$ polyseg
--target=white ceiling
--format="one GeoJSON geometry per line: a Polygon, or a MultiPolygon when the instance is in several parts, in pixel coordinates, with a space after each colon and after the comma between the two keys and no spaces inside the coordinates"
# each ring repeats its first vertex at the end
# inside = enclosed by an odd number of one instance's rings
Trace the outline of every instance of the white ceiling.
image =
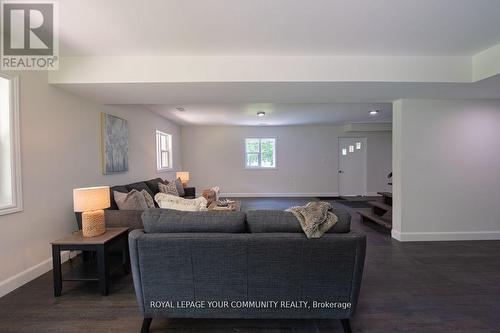
{"type": "Polygon", "coordinates": [[[182,105],[185,111],[177,110],[178,105],[152,105],[146,106],[151,110],[181,125],[231,125],[254,126],[258,125],[265,126],[301,125],[314,124],[345,124],[351,122],[379,122],[392,120],[392,104],[359,103],[329,104],[279,103],[233,103],[231,104],[196,104],[182,105]],[[371,116],[367,113],[372,110],[381,110],[377,116],[371,116]],[[258,110],[266,113],[265,117],[257,117],[258,110]]]}
{"type": "Polygon", "coordinates": [[[80,56],[63,64],[50,83],[104,104],[140,104],[183,125],[254,125],[341,124],[349,122],[390,121],[392,112],[391,102],[400,98],[449,99],[500,98],[500,78],[497,61],[498,47],[490,49],[477,58],[478,52],[500,43],[500,0],[174,0],[83,0],[77,1],[60,1],[60,42],[62,57],[80,56]],[[309,56],[297,66],[290,65],[294,55],[309,56]],[[148,61],[149,57],[182,56],[175,60],[148,61]],[[382,109],[381,115],[374,118],[367,116],[370,109],[382,109]],[[226,55],[250,58],[255,62],[239,62],[226,55]],[[265,110],[268,115],[263,119],[255,117],[258,110],[265,110]],[[329,62],[319,56],[340,56],[329,62]],[[275,59],[275,66],[264,66],[270,58],[275,59]],[[187,110],[183,113],[176,110],[179,105],[187,110]],[[478,68],[483,70],[482,75],[475,77],[478,68]],[[138,56],[135,63],[128,56],[138,56]]]}
{"type": "Polygon", "coordinates": [[[122,55],[350,55],[471,55],[500,42],[500,1],[496,0],[253,0],[147,0],[86,0],[82,1],[60,1],[60,26],[61,54],[65,56],[122,55]]]}

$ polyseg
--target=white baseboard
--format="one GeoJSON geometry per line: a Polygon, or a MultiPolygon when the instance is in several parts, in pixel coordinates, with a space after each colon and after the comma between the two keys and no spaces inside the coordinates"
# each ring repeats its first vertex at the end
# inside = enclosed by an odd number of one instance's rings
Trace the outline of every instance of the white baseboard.
{"type": "Polygon", "coordinates": [[[335,197],[339,194],[335,192],[319,193],[286,193],[221,193],[220,196],[223,197],[254,197],[258,198],[265,197],[335,197]]]}
{"type": "MultiPolygon", "coordinates": [[[[51,257],[9,278],[0,282],[0,297],[2,297],[18,288],[42,275],[46,273],[52,269],[52,257],[51,257]]],[[[66,262],[69,258],[69,251],[61,251],[61,263],[66,262]]]]}
{"type": "MultiPolygon", "coordinates": [[[[336,197],[340,196],[338,192],[308,193],[292,193],[288,192],[284,193],[241,193],[235,192],[233,193],[221,193],[220,196],[223,197],[254,197],[258,198],[265,197],[336,197]]],[[[365,195],[370,196],[381,196],[376,192],[369,192],[365,195]]]]}
{"type": "Polygon", "coordinates": [[[402,241],[401,237],[401,233],[396,230],[392,229],[391,230],[391,237],[399,241],[402,241]]]}
{"type": "Polygon", "coordinates": [[[402,242],[409,241],[456,241],[479,240],[500,240],[500,231],[493,231],[461,232],[403,232],[401,233],[393,229],[391,233],[392,238],[402,242]]]}

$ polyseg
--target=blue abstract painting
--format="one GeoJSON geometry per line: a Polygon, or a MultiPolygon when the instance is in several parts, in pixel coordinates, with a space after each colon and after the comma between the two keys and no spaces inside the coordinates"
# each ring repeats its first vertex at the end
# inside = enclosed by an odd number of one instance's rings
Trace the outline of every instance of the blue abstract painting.
{"type": "Polygon", "coordinates": [[[105,113],[101,113],[101,142],[103,174],[109,174],[123,172],[127,172],[129,168],[128,161],[128,127],[127,120],[105,113]]]}

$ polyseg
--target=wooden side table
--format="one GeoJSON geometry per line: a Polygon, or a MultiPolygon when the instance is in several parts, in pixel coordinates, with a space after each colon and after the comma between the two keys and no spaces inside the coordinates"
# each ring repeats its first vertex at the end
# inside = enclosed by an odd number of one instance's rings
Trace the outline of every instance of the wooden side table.
{"type": "Polygon", "coordinates": [[[107,295],[109,290],[108,279],[111,263],[109,247],[121,246],[121,264],[127,273],[130,260],[128,246],[128,232],[129,228],[123,227],[116,228],[108,228],[104,234],[94,237],[83,237],[82,232],[76,232],[69,236],[52,242],[53,275],[54,281],[54,297],[60,297],[62,290],[62,281],[98,281],[100,290],[103,296],[107,295]],[[76,250],[96,252],[96,264],[88,262],[82,263],[78,269],[74,269],[65,276],[62,275],[61,268],[61,259],[60,252],[66,250],[72,251],[76,250]]]}

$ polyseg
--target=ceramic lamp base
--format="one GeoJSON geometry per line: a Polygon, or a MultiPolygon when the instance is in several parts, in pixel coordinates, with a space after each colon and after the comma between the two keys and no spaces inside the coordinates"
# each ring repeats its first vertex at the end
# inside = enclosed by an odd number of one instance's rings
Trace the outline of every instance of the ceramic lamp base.
{"type": "Polygon", "coordinates": [[[102,234],[106,232],[104,214],[104,210],[96,210],[94,211],[82,212],[82,233],[84,237],[92,237],[97,236],[102,234]]]}

